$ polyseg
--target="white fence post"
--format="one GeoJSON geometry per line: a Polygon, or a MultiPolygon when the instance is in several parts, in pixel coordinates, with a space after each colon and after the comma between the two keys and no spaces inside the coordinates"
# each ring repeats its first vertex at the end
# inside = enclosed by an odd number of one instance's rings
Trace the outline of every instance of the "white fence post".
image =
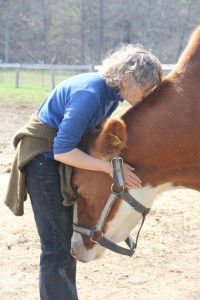
{"type": "Polygon", "coordinates": [[[19,77],[20,69],[18,68],[16,68],[16,76],[15,87],[18,88],[19,88],[19,77]]]}
{"type": "Polygon", "coordinates": [[[55,85],[55,71],[53,67],[51,70],[51,85],[52,91],[54,89],[55,85]]]}

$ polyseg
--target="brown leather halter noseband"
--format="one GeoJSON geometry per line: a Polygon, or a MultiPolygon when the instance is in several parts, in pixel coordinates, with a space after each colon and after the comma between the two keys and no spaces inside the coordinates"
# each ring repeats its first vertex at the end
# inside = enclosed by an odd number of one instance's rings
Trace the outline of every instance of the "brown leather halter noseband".
{"type": "Polygon", "coordinates": [[[111,187],[111,193],[105,204],[105,205],[95,226],[89,227],[81,226],[73,223],[73,230],[78,233],[82,234],[89,237],[91,241],[119,254],[126,255],[131,257],[134,253],[136,249],[139,236],[140,232],[145,220],[146,215],[150,212],[150,208],[146,208],[131,196],[125,189],[126,183],[124,179],[122,170],[123,160],[120,156],[112,159],[113,171],[113,176],[114,182],[111,187]],[[104,226],[106,222],[110,212],[114,204],[118,198],[120,198],[127,202],[129,205],[142,215],[142,219],[141,224],[136,237],[136,243],[132,239],[130,235],[125,241],[129,248],[129,249],[120,246],[105,238],[103,232],[104,226]],[[120,190],[120,192],[114,190],[114,187],[117,187],[117,190],[120,190]]]}

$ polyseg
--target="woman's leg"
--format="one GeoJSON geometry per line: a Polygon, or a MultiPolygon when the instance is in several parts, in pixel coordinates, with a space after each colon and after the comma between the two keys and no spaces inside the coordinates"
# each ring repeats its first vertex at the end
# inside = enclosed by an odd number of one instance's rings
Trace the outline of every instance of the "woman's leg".
{"type": "Polygon", "coordinates": [[[72,207],[67,207],[63,206],[62,201],[63,201],[60,188],[60,178],[58,170],[59,163],[40,154],[25,166],[26,182],[31,201],[35,219],[41,243],[40,274],[40,296],[42,300],[76,300],[78,299],[76,287],[76,261],[70,254],[71,239],[72,231],[72,207]]]}

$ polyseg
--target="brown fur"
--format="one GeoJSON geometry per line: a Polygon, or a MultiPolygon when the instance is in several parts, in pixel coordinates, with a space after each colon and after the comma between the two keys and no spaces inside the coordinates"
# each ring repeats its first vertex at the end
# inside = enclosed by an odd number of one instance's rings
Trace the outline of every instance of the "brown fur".
{"type": "MultiPolygon", "coordinates": [[[[142,180],[143,185],[148,184],[155,186],[166,183],[171,183],[175,185],[180,185],[200,191],[200,25],[193,34],[175,69],[167,77],[143,102],[127,111],[122,118],[126,125],[127,129],[127,139],[126,146],[122,152],[124,160],[136,168],[136,172],[142,180]]],[[[99,172],[93,172],[75,169],[73,181],[80,185],[80,201],[78,205],[78,216],[79,224],[88,226],[92,226],[96,223],[101,210],[108,196],[112,180],[107,174],[99,172]]],[[[95,141],[96,152],[95,157],[100,151],[105,157],[106,153],[113,154],[114,152],[112,145],[111,136],[108,132],[107,127],[95,141]]],[[[109,219],[114,218],[117,206],[112,209],[109,219]]],[[[87,247],[93,246],[86,237],[87,247]]]]}
{"type": "Polygon", "coordinates": [[[86,152],[95,157],[102,159],[108,160],[115,156],[120,154],[121,150],[125,147],[126,143],[126,126],[123,120],[116,118],[112,117],[105,122],[103,128],[102,125],[96,129],[94,129],[85,135],[84,136],[80,146],[81,149],[86,152]]]}
{"type": "Polygon", "coordinates": [[[136,167],[136,171],[141,178],[144,184],[149,183],[155,186],[163,183],[170,182],[176,185],[181,185],[198,190],[200,190],[200,185],[199,181],[200,173],[200,145],[199,141],[200,123],[200,44],[200,26],[194,33],[186,49],[177,66],[152,94],[147,97],[145,101],[135,108],[130,109],[123,117],[127,127],[127,133],[128,139],[127,144],[127,148],[123,153],[125,160],[136,167]],[[183,69],[180,73],[180,65],[183,69]],[[131,153],[128,149],[132,149],[131,153]]]}

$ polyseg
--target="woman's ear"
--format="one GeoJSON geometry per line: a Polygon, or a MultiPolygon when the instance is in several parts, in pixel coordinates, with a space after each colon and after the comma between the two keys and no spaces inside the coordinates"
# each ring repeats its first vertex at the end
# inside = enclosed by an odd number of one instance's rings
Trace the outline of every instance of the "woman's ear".
{"type": "Polygon", "coordinates": [[[126,75],[122,78],[121,85],[122,89],[127,89],[129,87],[130,79],[128,74],[126,75]]]}

